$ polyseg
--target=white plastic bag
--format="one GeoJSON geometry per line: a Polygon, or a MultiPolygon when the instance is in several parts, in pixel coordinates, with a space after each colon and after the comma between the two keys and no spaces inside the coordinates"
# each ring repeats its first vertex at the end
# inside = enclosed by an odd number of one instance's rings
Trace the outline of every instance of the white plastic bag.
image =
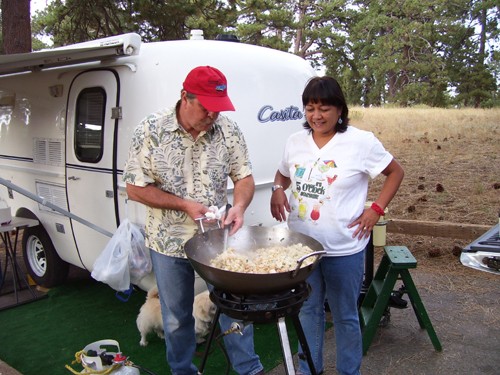
{"type": "Polygon", "coordinates": [[[130,279],[131,283],[136,284],[144,277],[152,271],[152,263],[149,249],[145,245],[145,240],[140,228],[129,221],[130,226],[131,242],[131,251],[129,254],[129,259],[130,279]]]}
{"type": "Polygon", "coordinates": [[[91,275],[95,279],[105,283],[117,291],[125,291],[129,289],[131,283],[137,283],[143,277],[151,271],[152,267],[149,251],[144,244],[144,237],[139,227],[125,219],[120,225],[111,239],[108,243],[103,251],[95,261],[91,275]]]}

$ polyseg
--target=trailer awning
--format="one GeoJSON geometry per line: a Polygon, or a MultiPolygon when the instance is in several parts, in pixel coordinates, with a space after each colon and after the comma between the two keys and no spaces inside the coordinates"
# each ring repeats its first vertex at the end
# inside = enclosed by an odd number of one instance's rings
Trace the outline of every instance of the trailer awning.
{"type": "Polygon", "coordinates": [[[34,71],[95,61],[117,58],[124,56],[138,55],[140,49],[141,39],[139,35],[134,33],[125,34],[77,44],[46,50],[28,53],[5,55],[0,56],[0,75],[34,71]]]}

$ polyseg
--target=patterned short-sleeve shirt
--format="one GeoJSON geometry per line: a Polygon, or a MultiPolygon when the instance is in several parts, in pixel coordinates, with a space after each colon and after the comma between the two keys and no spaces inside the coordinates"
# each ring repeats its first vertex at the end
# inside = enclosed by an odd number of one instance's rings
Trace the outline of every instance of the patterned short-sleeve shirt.
{"type": "MultiPolygon", "coordinates": [[[[161,189],[183,199],[193,200],[209,206],[221,207],[227,203],[227,189],[228,177],[235,182],[252,174],[252,170],[247,146],[242,133],[237,124],[221,114],[210,131],[201,133],[196,140],[179,125],[174,108],[153,113],[144,119],[136,128],[132,140],[123,176],[124,182],[138,186],[154,184],[161,189]]],[[[196,223],[185,212],[173,210],[148,207],[145,226],[146,236],[146,245],[155,251],[174,257],[185,257],[184,243],[195,234],[198,228],[196,223]]]]}

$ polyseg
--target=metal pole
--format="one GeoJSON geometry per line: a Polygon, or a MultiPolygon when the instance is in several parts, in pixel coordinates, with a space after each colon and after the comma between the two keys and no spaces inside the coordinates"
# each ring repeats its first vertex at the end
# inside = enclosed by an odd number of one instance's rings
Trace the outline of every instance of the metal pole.
{"type": "Polygon", "coordinates": [[[277,322],[279,335],[280,339],[283,356],[285,363],[286,375],[295,375],[295,372],[293,362],[293,357],[291,352],[290,345],[288,338],[285,319],[284,317],[280,317],[277,322]]]}
{"type": "Polygon", "coordinates": [[[313,361],[311,352],[300,321],[298,314],[294,314],[291,318],[295,328],[300,345],[305,356],[310,370],[311,375],[317,375],[316,369],[313,361]]]}
{"type": "Polygon", "coordinates": [[[373,234],[373,230],[370,236],[369,241],[365,249],[365,276],[364,285],[367,289],[371,283],[373,279],[374,269],[374,255],[373,234]]]}
{"type": "Polygon", "coordinates": [[[213,341],[215,334],[216,329],[221,312],[219,307],[217,307],[216,310],[215,314],[212,320],[212,325],[208,339],[206,343],[206,346],[201,363],[198,369],[198,375],[202,375],[207,361],[211,345],[213,341]]]}
{"type": "Polygon", "coordinates": [[[0,184],[1,184],[31,199],[45,206],[50,208],[55,211],[61,213],[61,214],[81,223],[82,224],[87,226],[109,237],[113,237],[113,233],[109,232],[106,230],[66,210],[49,202],[44,198],[36,195],[0,177],[0,184]]]}
{"type": "Polygon", "coordinates": [[[364,250],[365,259],[364,280],[363,279],[360,295],[358,299],[358,307],[360,307],[367,293],[374,276],[374,254],[373,235],[373,231],[370,237],[369,241],[364,250]]]}

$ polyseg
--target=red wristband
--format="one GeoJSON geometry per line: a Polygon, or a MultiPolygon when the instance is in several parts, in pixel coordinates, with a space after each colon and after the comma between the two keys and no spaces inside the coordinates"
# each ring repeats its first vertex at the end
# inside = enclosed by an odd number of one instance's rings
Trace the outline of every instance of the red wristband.
{"type": "Polygon", "coordinates": [[[377,204],[374,201],[371,206],[371,210],[372,209],[380,216],[384,216],[385,214],[384,210],[377,204]]]}

